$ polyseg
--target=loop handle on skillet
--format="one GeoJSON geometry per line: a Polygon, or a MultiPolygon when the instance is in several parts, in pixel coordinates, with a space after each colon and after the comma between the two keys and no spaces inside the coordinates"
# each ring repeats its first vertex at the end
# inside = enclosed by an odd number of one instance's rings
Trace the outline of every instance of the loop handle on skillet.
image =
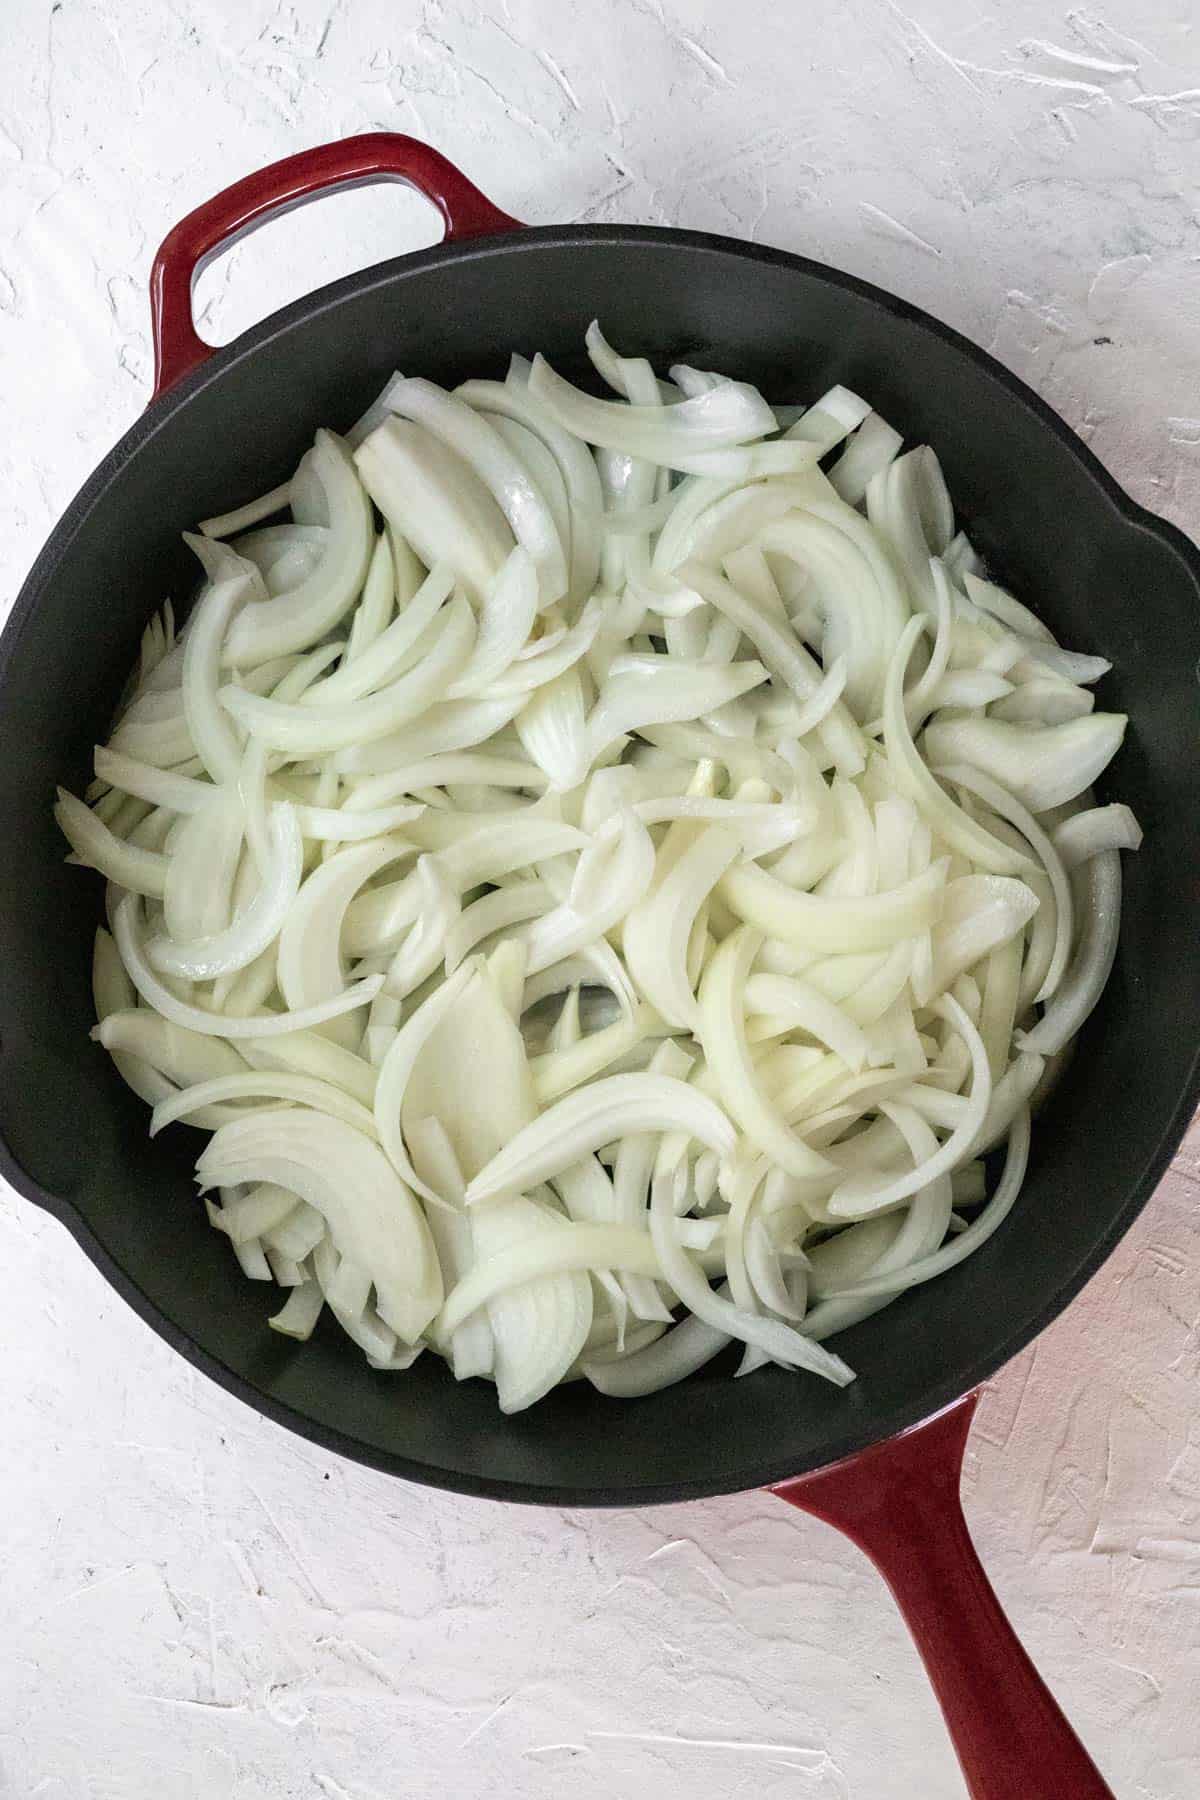
{"type": "Polygon", "coordinates": [[[155,258],[150,279],[152,330],[155,353],[155,399],[213,352],[197,334],[192,317],[192,290],[197,273],[218,251],[270,219],[331,190],[396,180],[408,183],[439,209],[445,225],[444,242],[520,229],[522,224],[496,207],[440,152],[406,135],[380,132],[365,134],[306,150],[281,160],[237,182],[187,215],[165,238],[155,258]]]}
{"type": "Polygon", "coordinates": [[[1031,1663],[1004,1614],[971,1543],[959,1499],[963,1455],[978,1396],[973,1392],[926,1422],[828,1468],[775,1486],[772,1493],[841,1530],[867,1554],[886,1580],[917,1645],[944,1714],[972,1800],[1112,1800],[1114,1796],[1031,1663]]]}

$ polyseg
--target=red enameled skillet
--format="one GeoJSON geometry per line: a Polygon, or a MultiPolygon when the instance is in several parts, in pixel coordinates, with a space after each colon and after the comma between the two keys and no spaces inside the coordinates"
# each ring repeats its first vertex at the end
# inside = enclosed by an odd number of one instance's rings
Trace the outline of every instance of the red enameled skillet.
{"type": "Polygon", "coordinates": [[[848,1533],[882,1569],[924,1655],[975,1800],[1093,1800],[1110,1792],[1019,1646],[973,1553],[958,1500],[959,1472],[978,1385],[1043,1329],[1105,1258],[1151,1194],[1196,1105],[1200,962],[1195,952],[1200,843],[1196,665],[1200,647],[1200,555],[1179,533],[1134,506],[1057,416],[985,353],[905,302],[808,259],[704,234],[633,227],[524,228],[496,208],[437,152],[406,137],[375,134],[300,153],[238,183],[185,219],[165,240],[151,275],[157,382],[152,403],[68,507],[24,585],[0,644],[0,801],[13,854],[0,861],[0,1169],[24,1196],[52,1212],[149,1325],[247,1404],[335,1451],[406,1478],[483,1496],[560,1505],[641,1505],[763,1486],[848,1533]],[[396,365],[444,382],[503,372],[510,350],[540,351],[578,375],[584,329],[597,316],[611,339],[665,364],[678,357],[747,375],[775,397],[810,396],[837,379],[863,392],[913,440],[935,444],[970,535],[1001,578],[1034,601],[1065,640],[1112,658],[1101,702],[1132,717],[1113,783],[1146,827],[1145,847],[1128,862],[1120,955],[1108,990],[1038,1131],[1028,1185],[1007,1226],[963,1266],[844,1334],[838,1346],[861,1374],[845,1392],[772,1370],[735,1384],[723,1362],[664,1394],[620,1406],[576,1386],[507,1421],[482,1383],[456,1384],[428,1357],[400,1380],[375,1375],[332,1329],[293,1347],[264,1330],[262,1295],[236,1275],[193,1199],[191,1138],[180,1128],[148,1143],[143,1112],[90,1041],[89,955],[98,895],[64,863],[50,814],[55,782],[82,787],[146,619],[166,594],[191,587],[180,531],[285,479],[319,424],[349,425],[396,365]],[[389,178],[410,183],[439,207],[447,230],[439,247],[368,269],[315,293],[214,352],[192,323],[191,286],[202,261],[269,217],[330,189],[389,178]]]}

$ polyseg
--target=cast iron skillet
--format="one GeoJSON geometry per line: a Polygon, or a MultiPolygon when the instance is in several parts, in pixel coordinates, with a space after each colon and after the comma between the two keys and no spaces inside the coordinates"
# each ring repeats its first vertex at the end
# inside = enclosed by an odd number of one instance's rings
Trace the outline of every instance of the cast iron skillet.
{"type": "Polygon", "coordinates": [[[1197,1101],[1200,965],[1195,950],[1200,834],[1196,721],[1200,556],[1180,534],[1132,504],[1060,419],[987,355],[903,301],[806,259],[705,234],[628,227],[519,228],[428,146],[380,133],[297,155],[243,181],[187,218],[163,243],[152,277],[157,386],[153,403],[75,498],[29,575],[0,644],[0,804],[9,851],[0,862],[0,1169],[24,1196],[55,1214],[142,1318],[194,1363],[247,1403],[329,1449],[406,1478],[488,1497],[576,1506],[675,1501],[763,1484],[848,1531],[882,1568],[918,1637],[975,1796],[1102,1795],[1108,1791],[1012,1636],[969,1544],[956,1492],[975,1388],[1053,1319],[1105,1258],[1153,1191],[1197,1101]],[[81,789],[150,610],[192,584],[180,530],[287,477],[319,423],[348,426],[396,365],[445,381],[503,372],[511,349],[541,350],[570,371],[589,321],[598,315],[611,338],[665,364],[677,357],[746,375],[777,397],[811,396],[836,379],[864,392],[914,440],[934,443],[972,537],[1000,575],[1039,606],[1066,641],[1112,658],[1101,701],[1133,720],[1112,784],[1145,824],[1145,847],[1127,862],[1122,948],[1107,992],[1037,1133],[1029,1184],[1008,1226],[964,1266],[848,1332],[837,1346],[862,1374],[847,1391],[770,1370],[735,1385],[723,1363],[664,1394],[618,1406],[577,1385],[513,1420],[498,1416],[490,1386],[454,1383],[432,1357],[398,1381],[372,1373],[332,1328],[297,1348],[266,1331],[264,1294],[240,1278],[193,1197],[194,1135],[179,1127],[151,1145],[142,1109],[88,1038],[96,887],[64,864],[50,809],[56,781],[81,789]],[[392,177],[412,183],[442,211],[445,243],[349,277],[292,306],[215,353],[195,335],[189,296],[198,264],[239,233],[325,189],[392,177]]]}

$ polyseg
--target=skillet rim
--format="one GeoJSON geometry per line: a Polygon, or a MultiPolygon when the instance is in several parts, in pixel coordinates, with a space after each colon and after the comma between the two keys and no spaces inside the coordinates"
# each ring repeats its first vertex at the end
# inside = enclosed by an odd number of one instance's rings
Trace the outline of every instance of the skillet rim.
{"type": "MultiPolygon", "coordinates": [[[[589,244],[674,246],[784,268],[850,292],[933,336],[989,377],[1043,429],[1052,433],[1126,528],[1156,541],[1177,560],[1200,600],[1200,551],[1180,529],[1135,502],[1073,430],[1032,388],[972,341],[925,310],[877,285],[809,257],[725,236],[667,227],[615,225],[549,225],[445,243],[369,266],[312,291],[247,330],[154,398],[82,485],[54,527],[23,583],[0,635],[0,702],[16,668],[21,635],[83,522],[128,461],[203,389],[298,324],[364,292],[445,263],[470,261],[542,246],[567,250],[589,244]]],[[[1125,1200],[1082,1258],[1057,1283],[1047,1301],[1014,1319],[1000,1341],[924,1393],[918,1410],[894,1408],[881,1430],[855,1430],[853,1420],[829,1439],[818,1462],[802,1470],[766,1461],[713,1470],[704,1479],[601,1487],[549,1486],[469,1475],[385,1452],[324,1425],[266,1393],[181,1328],[113,1258],[71,1202],[47,1192],[24,1171],[0,1136],[0,1173],[14,1190],[58,1219],[105,1278],[151,1329],[189,1362],[259,1414],[322,1448],[389,1475],[476,1498],[562,1507],[607,1507],[675,1503],[766,1486],[828,1466],[911,1428],[982,1383],[1033,1340],[1060,1314],[1110,1255],[1154,1193],[1200,1102],[1200,1036],[1198,1030],[1187,1079],[1168,1109],[1157,1144],[1125,1200]]]]}

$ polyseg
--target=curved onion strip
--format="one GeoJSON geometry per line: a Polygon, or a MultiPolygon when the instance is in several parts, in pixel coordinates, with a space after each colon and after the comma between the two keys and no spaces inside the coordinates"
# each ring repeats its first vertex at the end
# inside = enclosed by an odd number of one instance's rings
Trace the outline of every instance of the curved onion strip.
{"type": "Polygon", "coordinates": [[[468,463],[425,427],[393,415],[388,417],[358,448],[354,460],[364,485],[392,530],[406,539],[429,569],[444,561],[450,565],[469,595],[477,599],[497,576],[514,543],[506,518],[489,491],[468,463]]]}
{"type": "Polygon", "coordinates": [[[1053,844],[1067,871],[1072,870],[1088,859],[1106,850],[1136,851],[1140,846],[1143,834],[1135,816],[1128,806],[1116,803],[1083,811],[1064,821],[1052,833],[1053,844]]]}
{"type": "Polygon", "coordinates": [[[884,737],[888,759],[898,787],[925,815],[946,844],[990,873],[1005,875],[1020,874],[1027,863],[972,820],[939,786],[915,747],[904,710],[904,675],[915,643],[925,630],[924,618],[914,616],[901,635],[886,676],[883,707],[884,737]]]}
{"type": "Polygon", "coordinates": [[[138,932],[138,896],[129,893],[119,902],[113,915],[112,930],[124,965],[136,989],[150,1007],[168,1021],[204,1035],[232,1039],[255,1038],[284,1034],[323,1024],[370,1001],[383,985],[382,975],[363,980],[323,1003],[294,1011],[237,1018],[214,1014],[180,1001],[155,975],[145,956],[138,932]]]}
{"type": "Polygon", "coordinates": [[[184,642],[182,681],[182,707],[191,746],[215,783],[236,781],[241,764],[241,749],[234,726],[219,704],[218,693],[223,646],[236,612],[250,600],[251,586],[248,577],[235,573],[208,585],[191,618],[184,642]]]}
{"type": "Polygon", "coordinates": [[[426,1200],[442,1206],[447,1203],[419,1177],[408,1154],[401,1127],[401,1111],[409,1081],[421,1051],[477,973],[473,962],[462,965],[420,1004],[401,1027],[379,1070],[374,1099],[374,1109],[381,1144],[389,1160],[400,1176],[426,1200]]]}
{"type": "Polygon", "coordinates": [[[744,999],[745,984],[762,941],[757,933],[742,926],[725,939],[711,957],[701,982],[699,998],[699,1028],[707,1063],[724,1104],[759,1151],[767,1155],[794,1176],[805,1179],[829,1174],[831,1163],[793,1132],[765,1094],[749,1052],[745,1032],[744,999]]]}
{"type": "Polygon", "coordinates": [[[456,1330],[479,1308],[504,1291],[547,1276],[589,1270],[613,1269],[651,1278],[661,1278],[658,1261],[649,1233],[623,1225],[565,1221],[514,1245],[500,1255],[478,1262],[447,1298],[436,1325],[445,1334],[456,1330]]]}
{"type": "Polygon", "coordinates": [[[306,649],[324,637],[356,600],[366,577],[374,543],[371,510],[344,441],[323,429],[317,433],[309,467],[322,488],[328,513],[329,535],[319,563],[300,584],[274,598],[261,601],[240,614],[229,631],[222,660],[237,667],[251,666],[288,652],[306,649]]]}
{"type": "Polygon", "coordinates": [[[1019,934],[1039,912],[1039,896],[1028,883],[1005,877],[978,874],[959,877],[947,885],[944,911],[931,936],[931,958],[926,1003],[997,948],[1019,934]]]}
{"type": "Polygon", "coordinates": [[[888,949],[902,940],[915,936],[936,922],[942,910],[948,861],[942,858],[926,871],[887,893],[857,897],[825,896],[798,892],[755,865],[736,865],[723,877],[718,891],[729,907],[743,922],[772,937],[802,949],[829,955],[888,949]]]}
{"type": "Polygon", "coordinates": [[[555,422],[546,408],[530,396],[524,383],[471,380],[454,390],[458,397],[484,413],[497,414],[518,422],[542,440],[558,464],[571,510],[570,580],[567,598],[573,607],[581,605],[595,588],[600,556],[600,523],[603,501],[595,460],[583,442],[555,422]]]}
{"type": "Polygon", "coordinates": [[[966,1229],[930,1255],[876,1278],[871,1276],[847,1286],[830,1290],[831,1297],[854,1299],[897,1293],[934,1278],[966,1259],[994,1234],[1014,1207],[1023,1184],[1030,1143],[1030,1116],[1027,1105],[1019,1111],[1013,1122],[1003,1171],[989,1204],[966,1229]]]}
{"type": "Polygon", "coordinates": [[[1078,943],[1065,977],[1037,1025],[1016,1035],[1018,1048],[1048,1057],[1057,1053],[1076,1035],[1099,1001],[1115,960],[1119,932],[1122,882],[1119,852],[1112,850],[1100,851],[1079,870],[1078,910],[1082,923],[1078,943]]]}
{"type": "Polygon", "coordinates": [[[576,624],[561,636],[546,640],[544,646],[535,645],[531,654],[515,659],[503,673],[493,678],[487,685],[485,697],[489,699],[523,698],[543,686],[560,678],[584,658],[595,642],[605,618],[605,603],[593,597],[586,604],[576,624]]]}
{"type": "Polygon", "coordinates": [[[736,1135],[723,1112],[709,1098],[670,1076],[645,1073],[608,1076],[562,1099],[521,1130],[470,1184],[465,1198],[470,1205],[501,1194],[527,1189],[626,1133],[676,1130],[697,1138],[724,1158],[732,1154],[736,1135]]]}
{"type": "Polygon", "coordinates": [[[743,444],[776,430],[775,415],[756,390],[739,383],[728,382],[704,394],[669,406],[644,407],[597,399],[562,379],[539,354],[534,360],[529,376],[529,391],[563,428],[591,443],[678,467],[674,459],[703,450],[743,444]]]}
{"type": "Polygon", "coordinates": [[[431,706],[419,719],[384,737],[368,742],[352,744],[337,754],[334,762],[340,773],[358,775],[387,773],[413,763],[417,758],[471,749],[491,738],[511,721],[519,708],[519,698],[499,700],[448,701],[431,706]]]}
{"type": "Polygon", "coordinates": [[[587,722],[588,755],[592,762],[618,738],[647,726],[691,720],[734,701],[767,679],[767,670],[760,662],[741,662],[722,666],[688,661],[677,657],[628,655],[616,658],[587,722]]]}
{"type": "Polygon", "coordinates": [[[53,815],[79,862],[98,871],[115,884],[132,892],[160,899],[164,893],[168,871],[168,859],[165,855],[135,847],[115,836],[84,803],[60,787],[53,815]]]}
{"type": "Polygon", "coordinates": [[[519,546],[514,549],[497,578],[483,597],[478,634],[467,665],[445,691],[448,699],[467,697],[483,689],[505,673],[521,651],[532,629],[538,606],[537,568],[528,553],[519,546]]]}
{"type": "Polygon", "coordinates": [[[418,859],[414,874],[422,902],[416,921],[392,960],[385,979],[385,993],[399,999],[405,999],[432,974],[445,955],[448,934],[461,912],[459,893],[448,880],[436,857],[426,855],[418,859]]]}
{"type": "Polygon", "coordinates": [[[583,692],[578,665],[536,690],[517,713],[516,728],[522,745],[554,790],[567,791],[576,786],[585,778],[590,762],[583,692]]]}
{"type": "Polygon", "coordinates": [[[278,1069],[307,1075],[337,1087],[368,1108],[373,1106],[376,1084],[376,1071],[361,1057],[315,1031],[298,1031],[288,1035],[259,1039],[239,1040],[239,1053],[250,1066],[257,1069],[278,1069]]]}
{"type": "Polygon", "coordinates": [[[1069,958],[1074,932],[1072,896],[1066,869],[1055,844],[1021,803],[997,782],[977,769],[956,764],[934,769],[935,776],[975,795],[1022,834],[1043,865],[1053,893],[1055,906],[1055,944],[1050,966],[1035,997],[1035,1003],[1042,1003],[1051,997],[1059,986],[1069,958]]]}
{"type": "Polygon", "coordinates": [[[290,505],[292,485],[290,479],[278,487],[230,512],[208,518],[200,522],[198,530],[206,536],[214,538],[230,537],[281,512],[290,505]]]}
{"type": "Polygon", "coordinates": [[[163,895],[165,931],[180,944],[224,932],[230,921],[233,891],[244,839],[245,813],[237,788],[214,787],[203,810],[179,817],[168,838],[169,866],[163,895]]]}
{"type": "Polygon", "coordinates": [[[650,1224],[652,1241],[666,1281],[696,1318],[760,1349],[787,1366],[808,1369],[843,1387],[854,1379],[853,1371],[838,1357],[822,1349],[782,1321],[746,1313],[711,1288],[701,1269],[679,1242],[678,1221],[674,1213],[672,1175],[656,1170],[651,1186],[650,1224]]]}
{"type": "Polygon", "coordinates": [[[856,1073],[865,1066],[869,1051],[868,1042],[860,1026],[835,1003],[802,978],[768,974],[750,974],[745,987],[745,1004],[748,1012],[772,1015],[791,1030],[799,1029],[826,1045],[856,1073]]]}
{"type": "Polygon", "coordinates": [[[420,716],[468,659],[475,634],[474,620],[467,602],[460,598],[448,603],[433,631],[433,640],[418,664],[384,688],[362,700],[327,706],[285,703],[252,695],[233,685],[221,689],[221,703],[250,733],[293,757],[310,756],[383,739],[420,716]]]}
{"type": "Polygon", "coordinates": [[[180,813],[195,813],[211,796],[211,783],[161,769],[98,745],[94,753],[94,766],[97,778],[124,793],[133,795],[155,806],[161,806],[180,813]]]}
{"type": "Polygon", "coordinates": [[[447,931],[444,951],[446,974],[451,974],[474,948],[493,933],[541,916],[546,910],[547,890],[542,882],[535,880],[514,883],[507,887],[496,888],[464,909],[447,931]]]}
{"type": "Polygon", "coordinates": [[[644,825],[627,809],[619,819],[617,844],[595,843],[580,855],[569,899],[537,919],[524,933],[530,975],[536,974],[596,941],[623,919],[643,896],[653,877],[655,858],[654,845],[644,825]]]}
{"type": "Polygon", "coordinates": [[[925,748],[931,764],[967,764],[998,781],[1033,812],[1041,812],[1073,800],[1092,785],[1120,748],[1127,722],[1127,715],[1095,713],[1054,725],[1038,726],[1020,725],[994,718],[966,716],[932,721],[925,731],[925,748]]]}
{"type": "Polygon", "coordinates": [[[350,905],[360,888],[409,847],[401,841],[382,839],[341,850],[308,876],[290,908],[279,937],[278,984],[286,1003],[293,1008],[310,1007],[340,995],[345,985],[341,945],[343,926],[350,905]]]}
{"type": "Polygon", "coordinates": [[[516,457],[542,496],[551,513],[560,544],[565,551],[570,551],[573,537],[571,510],[565,482],[557,460],[543,439],[528,426],[512,418],[480,408],[488,417],[488,422],[499,434],[516,457]]]}
{"type": "Polygon", "coordinates": [[[974,1025],[959,1002],[947,993],[937,1002],[935,1010],[950,1023],[968,1047],[971,1059],[972,1083],[967,1105],[957,1125],[936,1153],[910,1172],[888,1179],[870,1175],[852,1175],[835,1189],[828,1203],[830,1215],[836,1218],[858,1218],[905,1200],[970,1156],[970,1148],[986,1118],[992,1089],[986,1049],[974,1025]]]}
{"type": "Polygon", "coordinates": [[[407,1343],[413,1343],[438,1312],[443,1299],[439,1266],[427,1224],[412,1194],[371,1140],[328,1114],[290,1109],[254,1114],[217,1132],[197,1162],[197,1173],[204,1186],[224,1185],[226,1171],[237,1168],[239,1179],[272,1180],[298,1194],[326,1218],[335,1245],[347,1259],[370,1273],[381,1318],[407,1343]]]}
{"type": "Polygon", "coordinates": [[[454,574],[446,563],[437,564],[399,614],[373,641],[351,661],[348,648],[342,667],[305,691],[304,705],[338,706],[361,699],[394,682],[400,675],[408,672],[428,646],[426,635],[454,588],[454,574]]]}
{"type": "MultiPolygon", "coordinates": [[[[529,1061],[538,1105],[544,1106],[599,1075],[663,1026],[652,1008],[641,1006],[631,1016],[623,1014],[608,1026],[592,1031],[569,1045],[552,1044],[548,1050],[529,1061]]],[[[564,1005],[563,1013],[569,1018],[568,1008],[564,1005]]],[[[578,995],[577,986],[570,993],[578,995]]]]}
{"type": "Polygon", "coordinates": [[[186,1118],[213,1103],[264,1098],[294,1102],[339,1119],[373,1139],[378,1136],[372,1112],[334,1086],[308,1076],[283,1072],[246,1071],[192,1085],[156,1105],[151,1116],[149,1135],[153,1137],[176,1120],[186,1118]]]}
{"type": "Polygon", "coordinates": [[[124,1053],[136,1056],[176,1084],[183,1087],[246,1072],[246,1064],[230,1044],[180,1028],[142,1008],[110,1012],[93,1030],[92,1037],[112,1053],[124,1053]]]}
{"type": "Polygon", "coordinates": [[[683,1030],[695,1030],[699,1016],[687,965],[688,949],[696,919],[714,887],[739,854],[739,843],[733,832],[714,826],[702,830],[655,882],[650,891],[625,917],[622,940],[624,957],[632,977],[667,1023],[683,1030]]]}
{"type": "Polygon", "coordinates": [[[361,779],[344,801],[342,810],[351,813],[370,811],[423,788],[464,783],[479,787],[543,789],[547,783],[544,772],[533,763],[527,763],[515,756],[498,756],[452,752],[428,757],[389,772],[361,779]]]}
{"type": "Polygon", "coordinates": [[[523,547],[537,569],[542,606],[549,605],[561,598],[567,587],[566,554],[545,498],[501,435],[472,406],[423,378],[393,381],[388,397],[388,409],[422,426],[466,462],[487,489],[507,519],[517,543],[523,547]]]}
{"type": "Polygon", "coordinates": [[[199,982],[244,968],[272,944],[278,936],[299,891],[304,850],[294,807],[286,805],[273,806],[268,826],[269,856],[258,891],[246,909],[221,932],[182,945],[165,936],[153,937],[146,946],[147,961],[159,972],[199,982]]]}
{"type": "Polygon", "coordinates": [[[839,695],[845,690],[847,666],[845,659],[830,658],[830,670],[824,673],[785,622],[765,614],[728,582],[701,563],[688,561],[679,570],[680,577],[741,629],[771,673],[805,706],[820,699],[822,725],[829,736],[827,742],[840,772],[850,777],[861,772],[865,759],[862,735],[839,695]],[[842,666],[841,686],[835,699],[825,708],[831,690],[826,685],[838,660],[842,666]]]}
{"type": "Polygon", "coordinates": [[[379,535],[371,555],[361,597],[355,609],[346,645],[345,663],[352,663],[364,654],[387,628],[398,598],[406,607],[412,595],[398,596],[395,565],[389,533],[385,531],[379,535]]]}

